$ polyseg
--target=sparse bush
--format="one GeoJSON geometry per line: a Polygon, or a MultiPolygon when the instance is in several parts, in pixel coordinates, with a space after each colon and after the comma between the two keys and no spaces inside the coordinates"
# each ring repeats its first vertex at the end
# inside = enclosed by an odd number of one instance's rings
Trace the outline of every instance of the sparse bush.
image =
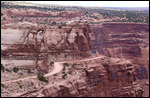
{"type": "Polygon", "coordinates": [[[67,63],[63,63],[63,66],[69,67],[69,64],[67,63]]]}
{"type": "Polygon", "coordinates": [[[44,82],[48,83],[48,81],[44,76],[42,73],[38,73],[37,76],[39,80],[44,82]]]}
{"type": "Polygon", "coordinates": [[[58,26],[59,29],[62,29],[62,26],[58,26]]]}
{"type": "Polygon", "coordinates": [[[62,78],[65,79],[65,75],[62,75],[62,78]]]}
{"type": "Polygon", "coordinates": [[[31,70],[29,68],[28,71],[27,69],[28,73],[31,73],[31,70]]]}
{"type": "Polygon", "coordinates": [[[62,73],[63,74],[65,74],[64,70],[62,73]]]}
{"type": "Polygon", "coordinates": [[[61,78],[66,79],[64,78],[68,75],[66,74],[65,74],[61,76],[63,77],[61,78]]]}
{"type": "Polygon", "coordinates": [[[72,68],[74,68],[75,64],[72,64],[72,68]]]}
{"type": "Polygon", "coordinates": [[[51,60],[50,65],[53,65],[55,63],[52,61],[51,60]]]}
{"type": "Polygon", "coordinates": [[[1,70],[4,72],[5,69],[2,63],[1,65],[1,70]]]}
{"type": "Polygon", "coordinates": [[[68,74],[72,74],[72,71],[68,71],[68,74]]]}
{"type": "Polygon", "coordinates": [[[63,71],[66,70],[65,65],[63,68],[63,71]]]}
{"type": "Polygon", "coordinates": [[[19,68],[18,67],[14,67],[13,70],[16,74],[19,70],[19,68]]]}
{"type": "Polygon", "coordinates": [[[52,22],[51,26],[52,25],[56,25],[56,22],[52,22]]]}
{"type": "Polygon", "coordinates": [[[12,71],[6,68],[6,71],[10,72],[12,71]]]}
{"type": "Polygon", "coordinates": [[[22,85],[18,82],[17,83],[22,90],[22,85]]]}
{"type": "Polygon", "coordinates": [[[22,90],[22,85],[20,85],[19,86],[22,90]]]}
{"type": "Polygon", "coordinates": [[[0,84],[2,85],[0,86],[4,88],[6,86],[4,84],[0,84]]]}

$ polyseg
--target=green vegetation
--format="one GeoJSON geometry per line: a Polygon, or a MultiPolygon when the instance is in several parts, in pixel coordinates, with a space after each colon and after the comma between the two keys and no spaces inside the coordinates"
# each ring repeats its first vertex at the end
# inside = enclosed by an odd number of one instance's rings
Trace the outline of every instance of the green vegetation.
{"type": "Polygon", "coordinates": [[[69,67],[69,64],[67,63],[63,63],[64,68],[65,66],[68,67],[69,67]]]}
{"type": "Polygon", "coordinates": [[[17,83],[22,90],[22,85],[18,82],[17,83]]]}
{"type": "Polygon", "coordinates": [[[42,7],[36,6],[32,6],[18,5],[14,4],[10,5],[11,4],[8,5],[7,3],[3,2],[1,2],[1,8],[5,8],[8,9],[12,8],[21,9],[25,9],[25,10],[29,9],[33,9],[43,11],[54,11],[52,12],[59,11],[64,11],[66,10],[62,7],[59,7],[59,8],[51,6],[52,7],[46,7],[40,6],[42,7]]]}
{"type": "Polygon", "coordinates": [[[51,26],[52,25],[56,25],[56,22],[52,22],[51,26]]]}
{"type": "Polygon", "coordinates": [[[66,70],[65,65],[63,68],[63,71],[66,70]]]}
{"type": "Polygon", "coordinates": [[[22,85],[20,85],[19,86],[22,90],[22,85]]]}
{"type": "Polygon", "coordinates": [[[51,60],[50,65],[53,65],[55,63],[52,61],[51,60]]]}
{"type": "Polygon", "coordinates": [[[65,74],[65,71],[63,71],[62,74],[65,74]]]}
{"type": "Polygon", "coordinates": [[[64,80],[67,75],[66,73],[62,75],[62,77],[64,80]]]}
{"type": "Polygon", "coordinates": [[[72,71],[68,71],[68,74],[72,74],[72,71]]]}
{"type": "Polygon", "coordinates": [[[58,26],[59,29],[62,29],[62,26],[58,26]]]}
{"type": "Polygon", "coordinates": [[[38,73],[37,76],[39,80],[44,82],[48,83],[48,81],[44,76],[42,73],[38,73]]]}
{"type": "Polygon", "coordinates": [[[5,66],[4,68],[3,64],[1,64],[1,69],[4,73],[5,70],[5,66]]]}
{"type": "Polygon", "coordinates": [[[28,74],[32,72],[30,71],[32,70],[28,69],[27,68],[28,74]]]}
{"type": "Polygon", "coordinates": [[[4,84],[0,84],[2,85],[0,86],[4,88],[6,86],[4,84]]]}
{"type": "Polygon", "coordinates": [[[72,68],[76,67],[75,66],[75,64],[72,64],[72,68]]]}
{"type": "Polygon", "coordinates": [[[19,70],[19,68],[18,67],[14,67],[13,70],[16,74],[19,70]]]}
{"type": "Polygon", "coordinates": [[[10,72],[12,71],[6,68],[7,73],[8,72],[10,72]]]}

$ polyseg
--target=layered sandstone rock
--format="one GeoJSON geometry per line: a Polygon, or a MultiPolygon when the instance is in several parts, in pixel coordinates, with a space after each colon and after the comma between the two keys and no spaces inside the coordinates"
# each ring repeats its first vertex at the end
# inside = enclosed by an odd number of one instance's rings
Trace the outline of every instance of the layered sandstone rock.
{"type": "Polygon", "coordinates": [[[48,85],[41,89],[35,92],[34,92],[18,95],[18,97],[24,97],[22,96],[31,97],[79,97],[142,97],[144,92],[140,85],[138,85],[136,81],[136,77],[134,71],[134,65],[129,61],[120,59],[116,59],[112,58],[102,57],[102,58],[89,61],[85,61],[76,63],[74,63],[75,65],[74,69],[73,69],[69,67],[67,70],[72,70],[72,74],[70,76],[68,73],[66,79],[60,79],[58,74],[55,82],[58,79],[59,82],[54,84],[50,83],[48,85]]]}
{"type": "MultiPolygon", "coordinates": [[[[125,58],[131,61],[135,66],[135,70],[136,76],[140,81],[145,91],[149,91],[149,89],[146,89],[150,86],[149,85],[145,85],[146,82],[149,81],[149,26],[148,24],[144,24],[126,23],[105,23],[101,25],[93,25],[92,28],[92,46],[93,52],[97,53],[96,52],[96,51],[101,54],[106,55],[110,57],[121,58],[125,58]]],[[[144,95],[149,97],[149,93],[145,93],[144,95]]]]}
{"type": "Polygon", "coordinates": [[[87,22],[87,21],[78,20],[76,21],[67,23],[69,24],[60,28],[59,28],[55,26],[54,27],[50,29],[43,26],[44,27],[39,27],[37,24],[33,24],[29,22],[25,22],[21,23],[21,22],[10,24],[2,25],[2,27],[1,32],[2,30],[1,36],[2,34],[1,41],[1,49],[2,57],[7,58],[9,58],[11,56],[12,59],[19,58],[19,60],[34,60],[34,61],[36,66],[40,66],[40,70],[47,72],[48,70],[48,64],[49,66],[48,60],[50,60],[50,58],[48,54],[51,53],[57,54],[60,53],[79,54],[79,56],[81,56],[80,53],[86,55],[87,57],[87,52],[91,50],[91,39],[90,34],[91,32],[90,27],[87,22]],[[40,61],[41,59],[42,61],[42,62],[40,61]]]}
{"type": "Polygon", "coordinates": [[[84,13],[81,11],[66,11],[60,12],[54,13],[56,12],[52,12],[48,11],[50,12],[45,12],[31,9],[27,10],[23,10],[13,9],[8,9],[6,10],[2,10],[2,13],[10,16],[25,17],[50,17],[55,16],[65,18],[72,18],[82,16],[84,16],[84,13]]]}
{"type": "Polygon", "coordinates": [[[148,24],[144,24],[126,23],[105,23],[102,25],[98,25],[92,26],[92,39],[93,37],[92,43],[92,47],[93,51],[97,51],[96,50],[101,54],[114,57],[130,59],[129,60],[136,65],[137,71],[136,69],[138,79],[147,79],[149,76],[149,54],[149,26],[148,24]]]}

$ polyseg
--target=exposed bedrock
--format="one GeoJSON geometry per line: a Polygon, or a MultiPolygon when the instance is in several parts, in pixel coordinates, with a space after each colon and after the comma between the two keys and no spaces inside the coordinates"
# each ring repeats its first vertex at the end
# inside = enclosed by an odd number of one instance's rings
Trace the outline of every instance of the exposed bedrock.
{"type": "Polygon", "coordinates": [[[137,84],[136,79],[137,81],[136,76],[134,70],[134,66],[131,62],[126,60],[118,59],[103,57],[104,58],[97,59],[90,61],[86,62],[82,62],[82,65],[85,66],[85,64],[89,67],[83,68],[81,66],[81,62],[76,63],[75,68],[73,69],[77,70],[75,72],[73,71],[72,75],[67,75],[66,79],[62,79],[58,78],[59,79],[59,83],[53,83],[55,84],[49,83],[48,85],[36,92],[30,93],[23,95],[23,94],[19,96],[36,97],[142,97],[144,92],[140,85],[137,84]]]}
{"type": "Polygon", "coordinates": [[[101,25],[92,25],[92,48],[93,52],[97,52],[96,51],[102,54],[109,56],[121,58],[125,58],[129,60],[134,64],[136,65],[136,72],[138,79],[148,79],[149,77],[149,26],[148,24],[144,24],[126,23],[104,23],[101,25]]]}

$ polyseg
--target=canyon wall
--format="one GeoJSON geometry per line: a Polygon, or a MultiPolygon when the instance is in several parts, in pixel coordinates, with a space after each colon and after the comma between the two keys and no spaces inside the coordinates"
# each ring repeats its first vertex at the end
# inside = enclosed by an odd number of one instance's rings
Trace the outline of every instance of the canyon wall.
{"type": "Polygon", "coordinates": [[[72,71],[72,73],[66,75],[65,79],[61,79],[62,74],[64,70],[63,69],[62,73],[57,74],[57,78],[55,75],[55,79],[54,84],[52,80],[49,83],[49,84],[35,92],[31,91],[19,94],[15,94],[19,97],[142,97],[144,92],[140,85],[137,84],[137,81],[136,76],[134,70],[134,66],[130,61],[121,59],[117,59],[103,56],[101,58],[93,59],[85,61],[79,61],[75,63],[69,63],[70,66],[66,68],[65,72],[70,71],[72,71]],[[71,66],[72,64],[76,65],[72,68],[71,66]],[[55,81],[60,81],[58,82],[55,81]]]}
{"type": "Polygon", "coordinates": [[[97,52],[96,51],[101,54],[118,58],[125,58],[129,60],[134,64],[136,65],[136,71],[138,79],[148,79],[149,77],[149,26],[148,24],[144,24],[126,23],[104,23],[101,25],[93,25],[92,28],[92,46],[93,52],[97,52]]]}
{"type": "MultiPolygon", "coordinates": [[[[67,23],[69,24],[60,28],[58,26],[54,26],[50,28],[42,27],[37,26],[37,24],[33,24],[29,22],[25,22],[21,23],[21,22],[10,24],[2,25],[1,42],[1,50],[2,60],[3,58],[7,59],[10,58],[14,60],[24,60],[32,60],[32,64],[27,66],[33,67],[42,66],[39,68],[45,72],[47,72],[50,58],[48,54],[53,55],[51,54],[55,54],[66,53],[66,57],[67,55],[86,56],[90,56],[89,52],[91,49],[91,40],[90,35],[91,31],[89,26],[87,22],[85,21],[72,21],[67,23]]],[[[28,63],[26,62],[26,67],[28,63]]]]}

